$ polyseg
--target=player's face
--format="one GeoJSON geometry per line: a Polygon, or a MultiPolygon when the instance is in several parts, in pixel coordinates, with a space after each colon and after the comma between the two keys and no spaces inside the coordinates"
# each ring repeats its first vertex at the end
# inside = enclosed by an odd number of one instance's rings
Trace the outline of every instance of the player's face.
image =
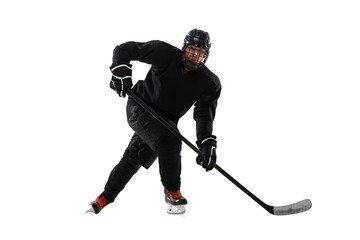
{"type": "Polygon", "coordinates": [[[191,61],[191,62],[200,63],[203,59],[205,56],[206,51],[203,49],[198,47],[192,46],[194,45],[190,45],[185,49],[185,53],[184,55],[185,59],[191,61]]]}

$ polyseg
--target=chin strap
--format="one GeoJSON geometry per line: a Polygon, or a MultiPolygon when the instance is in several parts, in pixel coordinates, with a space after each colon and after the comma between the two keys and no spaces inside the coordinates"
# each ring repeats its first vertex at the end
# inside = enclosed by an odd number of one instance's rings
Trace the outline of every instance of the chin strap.
{"type": "Polygon", "coordinates": [[[184,67],[191,71],[195,71],[202,67],[204,65],[201,63],[195,63],[185,59],[183,60],[184,66],[184,67]]]}

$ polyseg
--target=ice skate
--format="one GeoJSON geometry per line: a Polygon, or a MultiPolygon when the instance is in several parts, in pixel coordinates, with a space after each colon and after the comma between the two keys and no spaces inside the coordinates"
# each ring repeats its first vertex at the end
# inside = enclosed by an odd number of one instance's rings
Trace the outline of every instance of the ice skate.
{"type": "Polygon", "coordinates": [[[93,213],[98,214],[104,207],[110,203],[104,196],[103,193],[101,193],[98,198],[94,201],[90,203],[90,208],[84,213],[93,213]]]}
{"type": "Polygon", "coordinates": [[[185,205],[187,204],[187,200],[183,197],[180,191],[181,190],[174,191],[170,191],[166,189],[164,189],[165,196],[165,200],[167,204],[167,213],[170,214],[181,214],[185,213],[185,205]]]}

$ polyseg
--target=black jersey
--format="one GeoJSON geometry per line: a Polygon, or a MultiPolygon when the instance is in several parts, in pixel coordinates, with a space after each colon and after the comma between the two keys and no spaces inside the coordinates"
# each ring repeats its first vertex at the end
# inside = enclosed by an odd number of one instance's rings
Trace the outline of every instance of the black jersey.
{"type": "Polygon", "coordinates": [[[152,65],[145,79],[137,82],[133,89],[156,109],[174,122],[177,122],[195,103],[194,112],[194,118],[197,123],[197,138],[201,139],[212,134],[212,124],[215,116],[215,112],[217,105],[217,101],[220,95],[221,89],[220,79],[205,66],[195,71],[186,72],[183,67],[181,50],[169,44],[162,41],[151,41],[143,43],[135,42],[127,42],[120,45],[114,49],[113,60],[113,66],[122,63],[130,63],[130,61],[135,60],[152,65]]]}

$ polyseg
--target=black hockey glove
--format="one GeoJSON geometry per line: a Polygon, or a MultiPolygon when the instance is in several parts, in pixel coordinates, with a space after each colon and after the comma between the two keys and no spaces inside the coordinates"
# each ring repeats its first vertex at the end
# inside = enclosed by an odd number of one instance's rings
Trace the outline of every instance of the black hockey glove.
{"type": "Polygon", "coordinates": [[[110,69],[112,73],[112,79],[111,77],[110,87],[118,93],[120,97],[126,97],[126,93],[130,90],[133,85],[132,80],[132,65],[130,64],[119,64],[115,65],[111,65],[110,69]]]}
{"type": "Polygon", "coordinates": [[[196,158],[196,162],[208,171],[212,170],[216,162],[216,148],[217,144],[216,137],[212,135],[202,140],[197,141],[196,143],[202,153],[202,155],[200,155],[196,158]]]}

